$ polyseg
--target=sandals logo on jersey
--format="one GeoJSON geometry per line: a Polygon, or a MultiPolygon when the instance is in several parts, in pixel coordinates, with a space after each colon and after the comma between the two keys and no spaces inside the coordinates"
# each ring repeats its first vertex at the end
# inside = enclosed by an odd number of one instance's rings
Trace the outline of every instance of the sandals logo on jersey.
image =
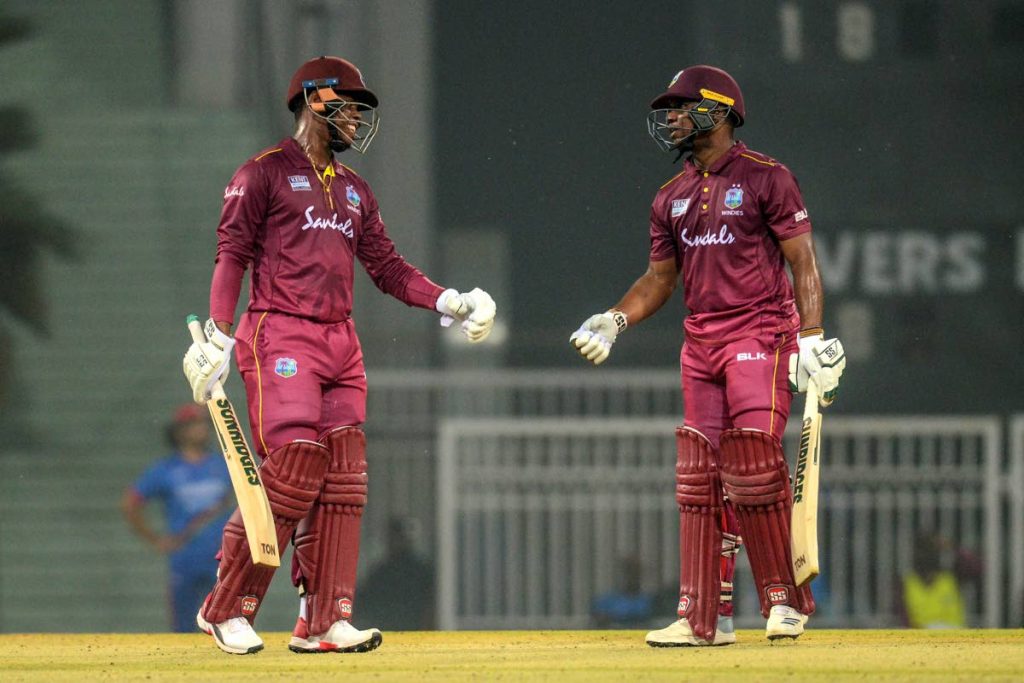
{"type": "Polygon", "coordinates": [[[773,605],[789,603],[789,598],[788,587],[781,585],[772,585],[765,588],[767,599],[773,605]]]}
{"type": "Polygon", "coordinates": [[[293,191],[311,191],[311,186],[308,177],[303,175],[296,175],[287,177],[293,191]]]}
{"type": "Polygon", "coordinates": [[[691,602],[691,597],[687,595],[683,595],[680,599],[677,608],[677,615],[680,617],[684,617],[688,613],[691,602]]]}
{"type": "Polygon", "coordinates": [[[361,202],[361,198],[353,186],[349,185],[346,188],[346,196],[347,200],[352,207],[358,208],[361,202]]]}
{"type": "Polygon", "coordinates": [[[244,596],[241,601],[241,612],[243,616],[250,616],[256,613],[259,600],[254,596],[244,596]]]}
{"type": "Polygon", "coordinates": [[[684,199],[677,199],[672,201],[671,208],[671,217],[677,217],[685,213],[690,202],[689,197],[684,199]]]}
{"type": "Polygon", "coordinates": [[[743,203],[743,190],[737,186],[733,186],[725,193],[724,204],[728,209],[737,209],[743,203]]]}
{"type": "Polygon", "coordinates": [[[231,197],[243,197],[245,192],[243,186],[229,186],[225,189],[224,196],[225,201],[231,197]]]}
{"type": "Polygon", "coordinates": [[[727,225],[723,224],[717,233],[712,232],[710,229],[699,235],[688,235],[688,229],[683,229],[680,235],[680,241],[688,247],[698,247],[731,244],[735,242],[735,237],[729,230],[727,225]]]}
{"type": "Polygon", "coordinates": [[[296,359],[283,357],[276,359],[274,373],[285,378],[289,378],[297,374],[297,363],[296,359]]]}
{"type": "Polygon", "coordinates": [[[341,618],[346,620],[351,619],[353,608],[352,601],[347,598],[339,598],[337,601],[339,610],[341,615],[341,618]]]}
{"type": "Polygon", "coordinates": [[[319,229],[323,230],[328,229],[339,231],[349,238],[353,237],[352,219],[350,218],[343,222],[338,219],[337,213],[335,213],[329,218],[314,217],[313,214],[315,207],[311,205],[305,210],[306,223],[300,227],[304,231],[311,229],[319,229]]]}

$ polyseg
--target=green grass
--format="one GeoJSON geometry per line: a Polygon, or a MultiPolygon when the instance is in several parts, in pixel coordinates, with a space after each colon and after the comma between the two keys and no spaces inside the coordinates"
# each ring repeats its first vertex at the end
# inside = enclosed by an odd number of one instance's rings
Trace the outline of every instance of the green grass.
{"type": "Polygon", "coordinates": [[[512,681],[704,681],[708,680],[779,681],[933,681],[1024,680],[1024,630],[931,631],[809,631],[798,641],[769,644],[761,631],[740,631],[738,645],[715,648],[648,648],[640,631],[609,631],[407,632],[385,633],[383,646],[372,653],[297,655],[287,651],[288,633],[265,633],[266,650],[254,656],[234,656],[221,653],[206,635],[138,634],[30,634],[0,635],[0,678],[7,683],[15,681],[174,680],[213,681],[316,680],[340,675],[355,676],[352,680],[393,681],[507,680],[512,681]]]}

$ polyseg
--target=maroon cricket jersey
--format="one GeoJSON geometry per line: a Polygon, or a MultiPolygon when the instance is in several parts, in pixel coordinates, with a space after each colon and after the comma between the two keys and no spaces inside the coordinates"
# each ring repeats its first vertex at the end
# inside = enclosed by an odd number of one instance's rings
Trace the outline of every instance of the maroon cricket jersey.
{"type": "Polygon", "coordinates": [[[799,324],[794,295],[779,243],[812,230],[795,177],[784,165],[737,142],[705,172],[688,160],[683,171],[661,187],[652,204],[650,223],[650,261],[674,259],[681,270],[686,304],[690,312],[683,325],[688,339],[712,343],[727,342],[744,337],[788,331],[799,324]]]}
{"type": "Polygon", "coordinates": [[[368,184],[352,170],[334,160],[322,180],[295,139],[289,138],[260,153],[239,168],[225,189],[210,303],[213,320],[232,322],[243,273],[251,265],[252,269],[248,310],[278,312],[327,323],[344,322],[351,314],[355,258],[360,261],[378,288],[409,305],[432,309],[442,290],[398,254],[387,233],[374,195],[368,184]]]}

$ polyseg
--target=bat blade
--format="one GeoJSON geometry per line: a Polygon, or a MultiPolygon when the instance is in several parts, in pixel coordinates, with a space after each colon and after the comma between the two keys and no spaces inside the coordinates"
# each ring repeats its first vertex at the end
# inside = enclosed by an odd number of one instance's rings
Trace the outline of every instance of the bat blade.
{"type": "MultiPolygon", "coordinates": [[[[251,449],[247,441],[234,408],[225,394],[221,385],[217,383],[211,392],[211,399],[206,402],[227,467],[244,526],[253,564],[268,567],[280,567],[280,558],[275,524],[268,499],[251,449]]],[[[194,341],[205,344],[206,338],[197,317],[193,315],[187,318],[187,325],[194,341]]]]}
{"type": "Polygon", "coordinates": [[[817,535],[818,499],[819,490],[821,417],[818,404],[818,389],[814,382],[808,382],[798,455],[793,480],[793,505],[791,521],[791,552],[795,584],[800,586],[813,580],[820,572],[817,535]]]}
{"type": "Polygon", "coordinates": [[[239,509],[242,518],[253,563],[260,566],[273,567],[281,566],[275,525],[269,502],[251,450],[246,440],[233,406],[221,390],[219,397],[214,397],[207,403],[229,472],[239,509]]]}

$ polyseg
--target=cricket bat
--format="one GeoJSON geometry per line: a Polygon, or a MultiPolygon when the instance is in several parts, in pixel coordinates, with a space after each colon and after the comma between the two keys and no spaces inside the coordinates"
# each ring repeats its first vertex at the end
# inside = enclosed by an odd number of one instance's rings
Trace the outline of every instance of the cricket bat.
{"type": "Polygon", "coordinates": [[[795,584],[800,586],[813,580],[819,573],[819,562],[817,536],[817,517],[820,465],[820,442],[821,420],[818,389],[814,381],[808,381],[798,455],[793,480],[793,504],[791,522],[791,552],[795,584]]]}
{"type": "MultiPolygon", "coordinates": [[[[213,387],[210,400],[206,403],[225,459],[245,530],[252,560],[255,565],[270,567],[280,567],[280,561],[275,524],[268,499],[258,471],[252,451],[246,440],[234,408],[226,396],[219,381],[213,387]]],[[[196,315],[189,315],[186,320],[188,328],[194,341],[205,344],[208,340],[196,315]]]]}

